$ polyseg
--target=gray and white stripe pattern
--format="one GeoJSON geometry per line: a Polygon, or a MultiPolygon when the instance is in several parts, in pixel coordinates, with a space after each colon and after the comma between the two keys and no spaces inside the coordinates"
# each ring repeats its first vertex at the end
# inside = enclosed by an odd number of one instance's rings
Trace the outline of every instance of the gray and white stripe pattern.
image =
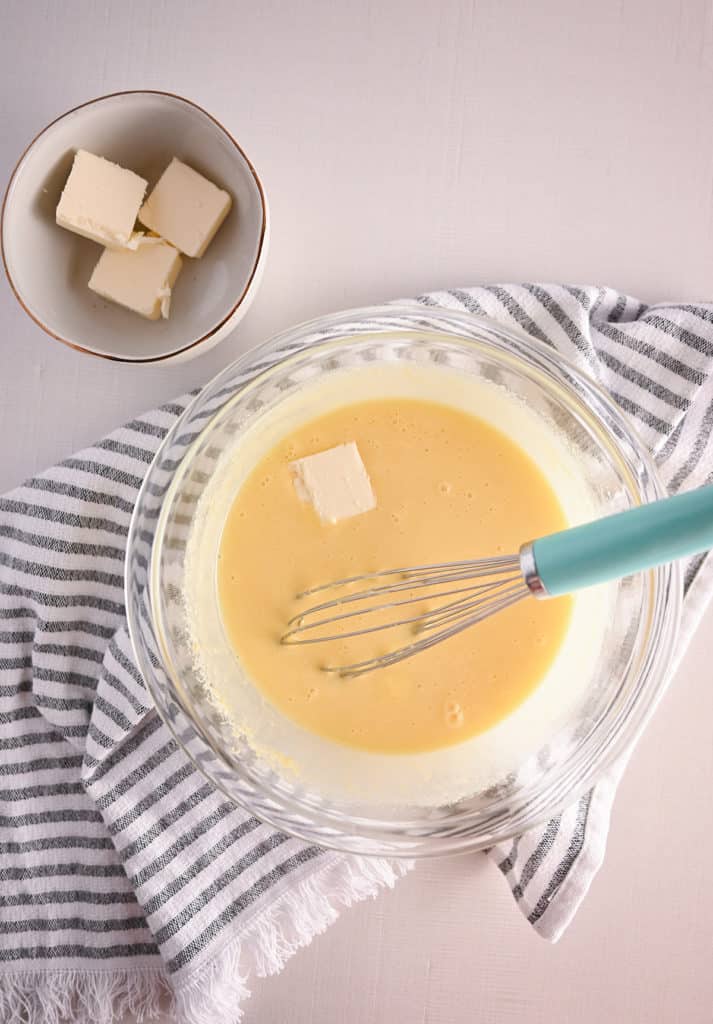
{"type": "MultiPolygon", "coordinates": [[[[81,1024],[109,1022],[112,1011],[152,1009],[163,992],[173,999],[177,1018],[191,1024],[238,1019],[249,973],[267,975],[333,920],[340,908],[391,883],[407,866],[324,852],[279,833],[234,807],[193,768],[156,715],[133,659],[124,624],[122,567],[127,528],[138,488],[160,440],[185,406],[184,399],[143,416],[76,456],[36,477],[0,500],[0,879],[0,1019],[5,1024],[57,1024],[64,1014],[81,1024]]],[[[599,380],[633,418],[653,452],[672,491],[713,480],[713,379],[713,305],[647,306],[607,288],[533,285],[461,289],[421,297],[422,303],[472,311],[520,327],[555,346],[599,380]]],[[[489,851],[508,881],[519,907],[541,935],[555,940],[568,924],[602,859],[619,766],[589,794],[542,828],[489,851]]],[[[711,561],[698,557],[687,565],[685,624],[690,633],[713,586],[711,561]]]]}

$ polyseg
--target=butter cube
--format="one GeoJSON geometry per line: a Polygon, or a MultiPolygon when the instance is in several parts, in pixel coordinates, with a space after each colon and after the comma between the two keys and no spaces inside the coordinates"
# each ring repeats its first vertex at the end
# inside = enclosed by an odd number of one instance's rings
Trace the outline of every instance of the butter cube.
{"type": "Polygon", "coordinates": [[[174,157],[137,215],[141,223],[170,242],[183,253],[192,257],[201,257],[228,213],[232,202],[229,194],[216,186],[200,174],[174,157]]]}
{"type": "Polygon", "coordinates": [[[133,172],[96,155],[80,149],[76,152],[71,170],[56,210],[56,221],[58,225],[110,248],[119,248],[126,245],[132,233],[147,185],[147,181],[133,172]]]}
{"type": "Polygon", "coordinates": [[[376,501],[367,472],[355,442],[349,442],[290,463],[296,490],[301,500],[311,503],[323,521],[333,524],[339,521],[371,510],[376,507],[376,501]]]}
{"type": "Polygon", "coordinates": [[[106,248],[95,267],[89,282],[89,288],[103,297],[126,307],[152,320],[169,316],[171,291],[182,266],[181,257],[175,248],[161,239],[152,238],[140,239],[133,238],[136,249],[113,250],[106,248]]]}

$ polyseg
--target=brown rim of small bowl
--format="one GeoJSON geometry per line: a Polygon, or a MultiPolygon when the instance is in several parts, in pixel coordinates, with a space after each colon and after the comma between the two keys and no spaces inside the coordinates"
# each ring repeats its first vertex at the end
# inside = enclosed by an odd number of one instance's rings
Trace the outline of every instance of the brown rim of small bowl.
{"type": "Polygon", "coordinates": [[[55,118],[37,133],[25,148],[14,167],[6,187],[0,212],[0,253],[7,280],[16,299],[24,311],[47,335],[78,352],[102,359],[130,364],[150,364],[172,359],[192,349],[213,337],[238,310],[253,284],[263,252],[267,223],[266,197],[262,183],[252,163],[240,145],[220,121],[198,104],[176,93],[153,89],[136,89],[119,91],[99,96],[71,108],[55,118]],[[262,217],[258,250],[249,280],[238,300],[225,317],[207,333],[184,347],[164,355],[138,359],[130,359],[98,352],[83,347],[57,334],[37,317],[28,307],[19,292],[10,273],[5,253],[4,236],[4,225],[5,211],[9,193],[18,172],[27,155],[38,139],[57,123],[74,112],[104,100],[127,95],[157,95],[180,101],[200,112],[216,125],[232,143],[245,161],[256,183],[260,197],[262,217]]]}

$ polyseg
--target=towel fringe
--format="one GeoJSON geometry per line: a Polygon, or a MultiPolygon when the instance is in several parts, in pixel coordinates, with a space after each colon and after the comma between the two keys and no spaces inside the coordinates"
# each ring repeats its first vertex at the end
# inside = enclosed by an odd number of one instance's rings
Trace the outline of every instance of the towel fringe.
{"type": "Polygon", "coordinates": [[[322,867],[296,884],[290,879],[284,892],[256,912],[254,919],[241,930],[240,935],[183,980],[178,990],[172,991],[170,979],[162,968],[145,968],[87,971],[82,970],[28,971],[0,974],[0,1023],[5,1024],[74,1024],[122,1024],[127,1017],[140,1023],[157,1019],[160,1009],[181,1024],[231,1024],[242,1019],[242,1004],[250,994],[248,979],[251,974],[262,977],[278,973],[291,956],[334,923],[341,909],[378,894],[383,887],[390,887],[411,868],[411,863],[327,854],[322,867]]]}
{"type": "Polygon", "coordinates": [[[118,1024],[127,1018],[142,1022],[157,1018],[163,1000],[170,997],[165,971],[161,968],[136,968],[128,970],[91,971],[85,970],[26,971],[0,974],[0,1021],[4,1024],[63,1024],[70,1020],[74,1024],[118,1024]]]}
{"type": "Polygon", "coordinates": [[[197,968],[174,993],[173,1011],[179,1024],[233,1024],[241,1019],[243,1011],[241,1004],[250,994],[248,980],[251,974],[261,977],[278,973],[293,954],[310,943],[314,936],[325,931],[338,917],[340,910],[369,897],[375,897],[383,887],[392,888],[397,880],[411,868],[412,862],[391,862],[381,859],[327,855],[324,866],[295,885],[291,880],[288,888],[257,913],[253,921],[246,925],[239,938],[227,944],[220,953],[212,955],[208,963],[197,968]]]}

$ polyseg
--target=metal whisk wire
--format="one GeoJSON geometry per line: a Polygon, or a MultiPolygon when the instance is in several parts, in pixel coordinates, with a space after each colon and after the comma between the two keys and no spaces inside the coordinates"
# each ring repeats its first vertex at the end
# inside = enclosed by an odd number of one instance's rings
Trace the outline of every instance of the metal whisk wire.
{"type": "Polygon", "coordinates": [[[282,640],[285,644],[322,642],[411,625],[419,639],[383,655],[331,669],[343,676],[356,676],[406,659],[462,631],[531,594],[540,597],[556,596],[615,579],[713,548],[713,484],[637,507],[524,543],[517,555],[395,569],[342,580],[306,591],[301,597],[362,583],[373,585],[354,594],[343,594],[309,608],[292,619],[282,640]],[[308,631],[352,620],[355,616],[382,613],[428,600],[447,600],[443,604],[424,612],[367,627],[310,637],[308,631]],[[379,603],[345,611],[341,608],[373,598],[379,603]],[[381,600],[410,591],[411,597],[381,600]]]}
{"type": "Polygon", "coordinates": [[[355,593],[344,593],[310,607],[292,618],[282,639],[283,644],[310,644],[341,640],[401,627],[412,627],[419,638],[388,653],[346,665],[326,667],[326,671],[336,672],[345,677],[356,677],[376,669],[397,663],[457,634],[496,612],[503,610],[526,596],[530,592],[523,578],[518,555],[395,569],[347,578],[303,592],[297,597],[302,598],[328,591],[343,590],[359,583],[373,584],[355,593]],[[352,620],[422,604],[426,600],[439,602],[436,606],[413,615],[396,612],[396,617],[373,625],[351,628],[352,620]],[[311,636],[306,634],[325,628],[330,630],[311,636]]]}

